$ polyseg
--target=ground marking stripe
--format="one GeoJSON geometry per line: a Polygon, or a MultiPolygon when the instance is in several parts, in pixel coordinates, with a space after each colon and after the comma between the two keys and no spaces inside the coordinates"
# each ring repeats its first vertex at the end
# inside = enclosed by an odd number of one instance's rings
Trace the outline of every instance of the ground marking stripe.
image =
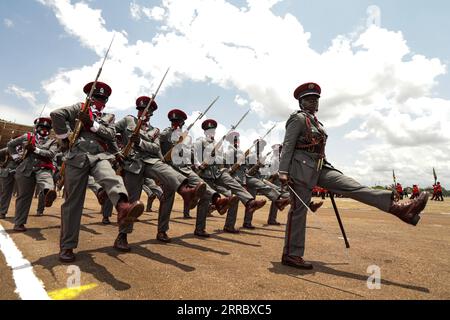
{"type": "Polygon", "coordinates": [[[22,300],[50,300],[50,298],[45,290],[43,282],[39,279],[38,279],[33,270],[31,263],[23,257],[23,255],[1,224],[0,225],[0,250],[4,255],[7,265],[13,270],[13,278],[16,285],[16,289],[15,291],[22,300]]]}

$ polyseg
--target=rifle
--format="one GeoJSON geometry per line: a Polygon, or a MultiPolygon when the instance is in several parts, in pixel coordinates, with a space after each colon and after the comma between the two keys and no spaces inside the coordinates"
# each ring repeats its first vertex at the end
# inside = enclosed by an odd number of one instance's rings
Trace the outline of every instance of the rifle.
{"type": "MultiPolygon", "coordinates": [[[[216,143],[213,149],[210,154],[211,159],[215,154],[217,150],[221,147],[223,142],[230,133],[235,130],[248,114],[250,111],[249,109],[240,119],[236,124],[237,125],[232,125],[230,130],[216,143]]],[[[208,164],[209,163],[205,160],[201,163],[200,167],[206,167],[208,164]]]]}
{"type": "MultiPolygon", "coordinates": [[[[259,169],[264,166],[264,164],[259,162],[259,160],[258,159],[258,163],[254,165],[248,170],[247,175],[248,175],[252,176],[256,174],[259,169]]],[[[267,153],[264,158],[266,158],[274,151],[271,151],[267,153]]]]}
{"type": "Polygon", "coordinates": [[[393,176],[394,186],[394,190],[396,190],[397,183],[396,182],[396,178],[394,170],[393,171],[393,176]]]}
{"type": "MultiPolygon", "coordinates": [[[[80,113],[88,113],[92,98],[93,93],[96,87],[96,85],[101,74],[104,65],[107,58],[113,42],[115,37],[115,33],[106,52],[102,63],[99,69],[93,84],[88,95],[87,96],[84,104],[81,109],[80,113]]],[[[69,137],[69,152],[79,137],[82,127],[82,123],[78,117],[76,120],[74,129],[72,133],[69,137]]],[[[65,162],[63,162],[60,171],[60,179],[57,184],[60,188],[63,186],[64,182],[65,166],[65,162]]]]}
{"type": "Polygon", "coordinates": [[[177,145],[182,143],[187,136],[190,130],[198,120],[200,120],[206,114],[219,98],[219,96],[214,99],[206,109],[205,111],[200,113],[193,123],[192,123],[188,126],[187,130],[183,132],[176,144],[172,146],[172,148],[164,155],[164,159],[167,163],[168,162],[172,160],[172,152],[175,147],[177,145]]]}
{"type": "MultiPolygon", "coordinates": [[[[259,139],[253,143],[245,152],[230,169],[229,172],[230,175],[234,174],[239,168],[241,164],[249,154],[250,151],[252,147],[256,145],[259,139]]],[[[264,138],[276,127],[276,123],[272,128],[269,129],[266,133],[260,140],[264,140],[264,138]]]]}
{"type": "Polygon", "coordinates": [[[437,183],[437,175],[435,170],[433,166],[433,170],[434,182],[435,186],[437,183]]]}
{"type": "MultiPolygon", "coordinates": [[[[138,120],[138,122],[132,134],[132,136],[139,136],[142,125],[143,125],[149,111],[150,107],[152,103],[155,99],[168,73],[170,68],[168,68],[165,73],[157,88],[157,89],[154,94],[152,94],[150,99],[145,108],[141,116],[138,120]]],[[[133,148],[133,143],[130,138],[127,144],[123,149],[121,152],[124,158],[127,158],[131,152],[133,148]]],[[[120,165],[116,171],[117,176],[118,175],[122,175],[123,167],[120,165]]],[[[154,137],[152,137],[152,139],[156,139],[157,135],[159,135],[159,128],[155,133],[154,137]]]]}

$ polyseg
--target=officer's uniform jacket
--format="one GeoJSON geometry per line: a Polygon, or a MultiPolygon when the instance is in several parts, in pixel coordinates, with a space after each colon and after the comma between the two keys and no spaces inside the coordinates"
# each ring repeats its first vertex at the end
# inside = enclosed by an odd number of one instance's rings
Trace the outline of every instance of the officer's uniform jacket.
{"type": "MultiPolygon", "coordinates": [[[[66,163],[77,168],[83,168],[86,164],[87,160],[92,167],[97,161],[104,160],[110,160],[114,159],[114,153],[118,152],[117,146],[114,142],[116,133],[113,125],[114,119],[114,114],[102,113],[100,117],[94,117],[94,123],[93,127],[88,129],[83,127],[77,140],[70,151],[65,155],[66,163]]],[[[82,102],[71,106],[61,108],[51,112],[51,116],[53,123],[53,128],[58,138],[63,139],[68,138],[70,131],[74,130],[77,119],[82,107],[82,102]]]]}
{"type": "Polygon", "coordinates": [[[204,179],[216,179],[220,177],[223,169],[223,165],[224,161],[221,152],[221,148],[216,152],[214,158],[210,158],[208,157],[214,148],[215,143],[216,145],[216,140],[210,141],[207,140],[206,137],[198,138],[195,143],[196,161],[196,165],[198,165],[205,161],[209,164],[204,170],[200,170],[199,176],[204,179]],[[205,159],[202,155],[206,155],[205,159]],[[206,153],[205,150],[209,150],[206,153]]]}
{"type": "MultiPolygon", "coordinates": [[[[192,165],[194,162],[194,152],[192,146],[189,142],[191,140],[190,136],[187,136],[180,145],[176,146],[179,147],[179,156],[183,163],[177,163],[173,161],[169,161],[168,163],[177,170],[182,173],[188,175],[192,173],[192,165]]],[[[178,140],[183,131],[179,130],[178,134],[174,133],[173,127],[168,127],[161,132],[160,137],[160,145],[161,151],[163,156],[173,148],[178,140]]]]}
{"type": "MultiPolygon", "coordinates": [[[[139,174],[144,166],[144,164],[152,165],[163,159],[160,147],[159,129],[149,125],[142,125],[140,132],[140,144],[137,146],[133,146],[132,150],[125,162],[124,168],[125,170],[135,174],[139,174]]],[[[138,120],[136,117],[129,115],[119,121],[114,125],[116,132],[121,134],[123,145],[126,146],[136,127],[138,120]]]]}
{"type": "MultiPolygon", "coordinates": [[[[33,142],[36,148],[34,152],[28,154],[25,159],[22,160],[16,169],[16,174],[20,174],[27,177],[30,177],[32,173],[41,170],[50,170],[54,171],[53,158],[55,157],[58,147],[56,140],[48,137],[40,138],[36,135],[29,133],[27,133],[17,138],[12,140],[7,144],[8,150],[14,157],[21,158],[18,154],[14,154],[16,150],[16,146],[33,142]]],[[[24,151],[25,153],[25,146],[24,151]]]]}
{"type": "Polygon", "coordinates": [[[237,149],[233,147],[235,146],[229,145],[227,151],[226,150],[224,154],[225,166],[226,168],[231,169],[235,163],[240,160],[241,164],[234,174],[232,175],[241,185],[245,185],[246,181],[247,159],[243,159],[244,153],[240,148],[237,149]],[[230,162],[231,159],[231,164],[230,162]]]}
{"type": "MultiPolygon", "coordinates": [[[[291,167],[294,159],[303,166],[300,169],[303,174],[303,179],[308,180],[318,169],[318,161],[325,156],[324,150],[327,136],[325,130],[320,122],[315,120],[314,116],[307,113],[301,110],[299,110],[291,114],[286,124],[286,131],[280,161],[279,172],[286,174],[292,173],[293,171],[298,172],[291,167]],[[313,140],[322,142],[315,146],[311,146],[313,140]]],[[[334,169],[330,164],[325,161],[325,166],[334,169]]]]}

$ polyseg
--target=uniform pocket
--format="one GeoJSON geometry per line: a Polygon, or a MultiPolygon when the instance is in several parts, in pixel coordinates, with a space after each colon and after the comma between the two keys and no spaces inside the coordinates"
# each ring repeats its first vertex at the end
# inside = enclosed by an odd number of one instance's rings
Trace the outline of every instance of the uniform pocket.
{"type": "Polygon", "coordinates": [[[299,184],[306,186],[311,190],[317,183],[319,175],[319,171],[317,171],[317,160],[314,159],[302,152],[296,152],[293,158],[291,165],[290,172],[290,176],[294,181],[294,183],[299,184]]]}

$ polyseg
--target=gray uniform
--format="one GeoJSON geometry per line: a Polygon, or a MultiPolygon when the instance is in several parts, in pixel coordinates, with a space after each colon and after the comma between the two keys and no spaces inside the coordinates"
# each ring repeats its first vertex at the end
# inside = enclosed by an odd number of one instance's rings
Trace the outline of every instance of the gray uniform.
{"type": "MultiPolygon", "coordinates": [[[[272,184],[262,182],[263,176],[262,178],[259,168],[256,173],[252,175],[246,173],[246,186],[248,191],[255,197],[257,193],[261,194],[265,196],[272,201],[272,205],[274,206],[274,202],[282,195],[272,184]]],[[[257,157],[256,153],[251,153],[246,161],[247,161],[247,172],[255,165],[257,164],[257,157]]],[[[244,218],[244,224],[251,224],[253,216],[253,213],[246,212],[244,218]]],[[[264,162],[264,159],[260,159],[260,161],[264,162]]]]}
{"type": "MultiPolygon", "coordinates": [[[[199,200],[197,208],[196,223],[196,230],[205,230],[206,226],[206,220],[208,212],[209,206],[213,200],[213,197],[220,197],[220,195],[207,183],[206,191],[199,200]]],[[[189,146],[184,149],[188,152],[187,161],[180,163],[176,164],[172,162],[168,163],[173,166],[172,167],[187,178],[190,186],[194,187],[200,183],[203,183],[204,181],[199,175],[192,170],[191,160],[192,150],[189,146]]],[[[171,140],[177,136],[172,137],[173,130],[170,126],[162,132],[160,137],[162,154],[166,154],[174,145],[177,140],[179,139],[171,140]]]]}
{"type": "MultiPolygon", "coordinates": [[[[320,122],[316,121],[314,116],[300,110],[291,115],[286,124],[286,130],[281,157],[279,171],[289,175],[293,182],[293,187],[296,192],[306,204],[310,203],[313,187],[317,185],[327,189],[334,193],[341,194],[377,208],[387,212],[391,204],[391,192],[371,189],[346,176],[326,162],[322,168],[318,167],[319,160],[324,156],[319,150],[321,146],[310,146],[313,137],[316,141],[326,138],[326,134],[320,122]]],[[[288,216],[283,253],[292,256],[303,257],[305,248],[305,234],[307,210],[295,196],[291,194],[292,204],[288,216]]]]}
{"type": "MultiPolygon", "coordinates": [[[[164,195],[159,207],[158,228],[158,232],[166,232],[169,228],[170,215],[172,210],[175,193],[182,184],[188,182],[184,176],[162,161],[163,158],[161,153],[159,133],[157,134],[158,129],[151,126],[141,128],[140,136],[141,140],[139,145],[134,148],[127,159],[125,159],[124,172],[124,182],[130,195],[130,201],[135,201],[140,199],[144,178],[151,178],[159,181],[163,186],[164,195]]],[[[115,124],[116,131],[122,135],[123,145],[127,145],[130,138],[134,131],[138,121],[136,117],[129,115],[119,121],[115,124]]],[[[132,225],[128,225],[120,228],[120,233],[132,233],[132,225]]]]}
{"type": "Polygon", "coordinates": [[[37,212],[38,215],[42,215],[44,213],[45,207],[45,193],[42,191],[40,191],[38,195],[38,199],[37,212]]]}
{"type": "MultiPolygon", "coordinates": [[[[224,160],[218,153],[216,156],[216,161],[212,162],[203,170],[199,171],[199,176],[213,189],[217,190],[219,186],[223,187],[231,191],[232,194],[236,195],[243,204],[246,205],[248,201],[255,199],[236,179],[231,176],[225,168],[221,169],[219,164],[223,165],[224,160]]],[[[212,151],[214,145],[214,141],[209,141],[205,138],[200,138],[194,143],[196,144],[195,149],[197,153],[196,155],[196,159],[203,159],[203,154],[207,154],[206,150],[212,151]]],[[[236,206],[232,206],[228,211],[225,223],[225,227],[230,228],[234,228],[237,216],[237,210],[236,206]]]]}
{"type": "MultiPolygon", "coordinates": [[[[278,192],[280,192],[282,197],[286,198],[290,197],[289,191],[286,190],[286,188],[282,188],[280,180],[277,175],[279,166],[280,164],[280,155],[277,150],[277,152],[273,153],[270,163],[269,171],[270,175],[274,174],[274,178],[272,181],[264,180],[265,183],[270,183],[275,187],[277,188],[278,192]]],[[[269,216],[267,220],[268,223],[275,222],[277,221],[278,209],[274,202],[270,203],[269,216]]]]}
{"type": "Polygon", "coordinates": [[[15,178],[18,190],[18,195],[16,199],[16,206],[14,224],[18,226],[26,224],[28,217],[35,189],[37,187],[46,192],[55,188],[53,177],[53,172],[55,169],[53,163],[53,159],[56,154],[58,147],[56,141],[48,137],[41,138],[28,133],[12,140],[7,145],[11,155],[18,145],[22,145],[33,139],[36,149],[33,153],[29,153],[27,157],[19,164],[16,170],[15,178]]]}
{"type": "MultiPolygon", "coordinates": [[[[111,165],[110,160],[114,159],[113,153],[118,151],[114,142],[116,133],[112,124],[115,115],[109,114],[103,114],[96,118],[93,128],[83,128],[78,139],[71,150],[66,154],[64,187],[65,191],[65,201],[61,208],[61,237],[60,242],[62,250],[77,248],[79,235],[82,213],[89,176],[93,176],[96,182],[101,185],[114,205],[123,197],[127,198],[128,194],[121,177],[117,176],[111,165]]],[[[72,131],[83,104],[79,103],[74,105],[56,110],[51,113],[54,130],[59,138],[63,139],[68,136],[67,121],[72,131]]]]}
{"type": "MultiPolygon", "coordinates": [[[[8,152],[6,147],[0,150],[0,161],[4,162],[4,167],[0,167],[0,215],[5,215],[7,214],[12,197],[13,192],[15,183],[15,179],[14,177],[18,163],[11,158],[5,163],[8,152]]],[[[15,152],[16,158],[21,156],[15,152]]]]}

